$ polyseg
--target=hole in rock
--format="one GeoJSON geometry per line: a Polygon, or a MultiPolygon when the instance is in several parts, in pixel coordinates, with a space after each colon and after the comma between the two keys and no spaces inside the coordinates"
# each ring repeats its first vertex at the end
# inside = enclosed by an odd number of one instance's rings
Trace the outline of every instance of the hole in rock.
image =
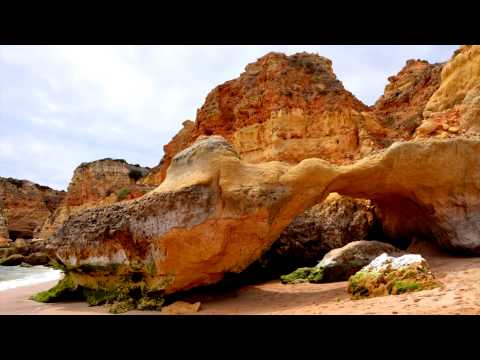
{"type": "Polygon", "coordinates": [[[215,284],[196,288],[168,296],[166,304],[179,300],[192,302],[199,301],[203,302],[213,298],[226,297],[237,297],[236,289],[242,286],[255,284],[276,279],[301,267],[315,266],[328,251],[358,240],[374,240],[389,243],[402,250],[406,250],[415,238],[433,243],[435,240],[432,234],[434,224],[431,218],[432,210],[421,206],[414,201],[404,196],[392,194],[386,196],[367,198],[366,194],[357,193],[355,198],[344,196],[334,193],[322,202],[315,205],[296,217],[284,230],[268,251],[241,273],[226,273],[221,281],[215,284]]]}
{"type": "Polygon", "coordinates": [[[389,243],[402,250],[406,250],[414,238],[434,241],[431,229],[433,224],[429,215],[432,211],[419,205],[411,199],[400,195],[390,194],[379,197],[368,198],[365,194],[355,194],[356,198],[332,193],[322,202],[315,205],[296,217],[282,232],[279,237],[267,251],[256,261],[240,274],[226,274],[217,289],[227,289],[242,285],[256,283],[276,279],[281,275],[287,274],[301,267],[311,267],[316,265],[328,251],[345,246],[351,242],[361,240],[374,240],[389,243]]]}

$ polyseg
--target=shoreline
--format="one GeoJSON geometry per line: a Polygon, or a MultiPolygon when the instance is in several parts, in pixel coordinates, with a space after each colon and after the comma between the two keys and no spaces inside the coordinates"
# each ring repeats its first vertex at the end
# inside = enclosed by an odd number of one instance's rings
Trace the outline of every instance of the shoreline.
{"type": "MultiPolygon", "coordinates": [[[[462,258],[435,255],[426,257],[436,277],[443,283],[444,287],[399,295],[395,295],[358,300],[351,300],[346,291],[346,282],[319,284],[306,284],[284,285],[277,280],[255,285],[248,285],[227,292],[217,293],[202,291],[183,299],[190,302],[201,301],[202,305],[198,315],[242,315],[274,315],[337,314],[341,315],[368,314],[422,314],[426,315],[437,314],[480,315],[480,257],[470,258],[462,258]]],[[[106,306],[88,306],[87,302],[39,303],[28,299],[31,295],[54,286],[57,281],[51,281],[0,291],[0,315],[110,315],[106,306]]],[[[159,312],[134,310],[125,314],[131,315],[164,315],[159,312]]]]}

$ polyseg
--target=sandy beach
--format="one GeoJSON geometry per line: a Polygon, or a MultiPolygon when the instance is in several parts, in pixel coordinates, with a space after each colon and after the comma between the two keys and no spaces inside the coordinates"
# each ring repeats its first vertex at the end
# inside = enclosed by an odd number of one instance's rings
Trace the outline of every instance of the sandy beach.
{"type": "MultiPolygon", "coordinates": [[[[309,284],[283,285],[278,280],[261,284],[244,286],[238,289],[222,292],[202,291],[185,298],[188,302],[201,301],[202,305],[201,310],[195,314],[202,315],[215,314],[219,315],[232,314],[280,314],[284,315],[325,314],[480,314],[480,257],[472,258],[460,258],[438,254],[422,254],[427,258],[436,277],[443,283],[445,287],[394,296],[380,297],[362,300],[351,300],[346,291],[346,282],[323,284],[309,284]]],[[[2,291],[0,295],[0,314],[75,315],[101,315],[108,314],[107,308],[103,306],[90,307],[84,302],[76,302],[43,304],[28,300],[29,296],[53,286],[56,282],[46,282],[40,284],[2,291]]],[[[146,315],[161,314],[157,312],[141,311],[132,311],[127,314],[146,315]]]]}

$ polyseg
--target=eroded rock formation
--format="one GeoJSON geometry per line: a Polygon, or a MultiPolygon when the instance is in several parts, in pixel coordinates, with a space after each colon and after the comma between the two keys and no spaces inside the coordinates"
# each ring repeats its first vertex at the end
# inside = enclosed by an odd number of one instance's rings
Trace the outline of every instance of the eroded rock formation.
{"type": "Polygon", "coordinates": [[[461,139],[434,141],[401,142],[350,165],[337,166],[320,159],[307,159],[293,166],[280,162],[250,164],[243,161],[231,145],[219,136],[200,137],[193,145],[175,156],[163,183],[153,191],[136,200],[88,210],[70,217],[52,239],[51,248],[76,282],[87,287],[109,288],[128,285],[132,275],[137,273],[145,291],[163,291],[167,294],[219,281],[227,272],[241,272],[271,246],[283,230],[295,217],[333,192],[355,197],[368,198],[396,206],[403,216],[404,226],[413,233],[426,233],[440,245],[451,250],[459,250],[476,254],[480,253],[479,232],[480,196],[480,141],[461,139]]]}
{"type": "Polygon", "coordinates": [[[0,178],[0,205],[3,206],[3,222],[0,218],[0,226],[7,227],[8,232],[7,236],[13,239],[20,238],[32,238],[36,229],[42,226],[46,218],[52,214],[65,196],[65,192],[54,190],[48,187],[39,185],[26,180],[19,180],[11,178],[0,178]]]}
{"type": "MultiPolygon", "coordinates": [[[[476,52],[472,47],[464,47],[446,64],[431,64],[422,60],[409,60],[397,75],[390,77],[384,93],[373,107],[367,107],[346,90],[334,74],[330,60],[314,54],[301,53],[290,56],[277,53],[268,54],[249,65],[240,76],[217,87],[208,96],[203,106],[198,110],[196,122],[186,121],[182,130],[164,147],[165,155],[161,162],[141,181],[153,185],[161,185],[171,160],[174,155],[194,142],[198,136],[217,134],[226,138],[245,161],[252,163],[276,160],[294,164],[308,158],[320,158],[335,164],[346,164],[354,162],[399,140],[421,139],[426,129],[430,129],[432,104],[444,103],[442,94],[451,92],[451,78],[457,76],[463,79],[467,77],[468,71],[475,72],[476,52]],[[450,75],[458,69],[459,75],[450,75]]],[[[402,225],[403,214],[386,199],[373,202],[383,222],[385,235],[394,244],[401,247],[407,246],[411,239],[410,224],[402,225]]],[[[477,73],[474,80],[466,80],[469,93],[467,111],[471,119],[475,114],[475,86],[480,78],[477,73]]],[[[460,134],[453,125],[446,130],[441,129],[442,137],[455,137],[460,134]]],[[[405,202],[401,208],[416,211],[408,200],[399,197],[396,202],[405,202]]],[[[291,242],[284,236],[283,244],[292,249],[296,243],[295,235],[291,242]]],[[[315,255],[319,258],[325,253],[321,251],[315,255]]],[[[305,218],[311,217],[307,213],[301,216],[305,218]]],[[[363,240],[360,236],[350,240],[363,240]]]]}
{"type": "Polygon", "coordinates": [[[369,108],[348,92],[334,74],[330,60],[317,54],[300,53],[290,56],[279,53],[270,53],[245,67],[245,71],[236,79],[228,81],[211,91],[204,104],[198,111],[195,123],[186,121],[182,130],[164,148],[165,155],[160,163],[143,181],[148,184],[159,185],[165,177],[166,171],[173,156],[193,143],[199,135],[221,135],[229,141],[245,161],[256,163],[275,160],[297,163],[304,159],[314,157],[325,159],[338,164],[350,162],[367,154],[372,150],[384,147],[383,140],[388,134],[388,130],[381,126],[369,108]]]}
{"type": "Polygon", "coordinates": [[[411,139],[417,127],[421,125],[423,120],[423,113],[426,105],[430,98],[440,85],[440,74],[444,64],[431,64],[423,60],[409,60],[401,71],[396,75],[389,78],[389,83],[385,88],[384,93],[375,104],[372,109],[376,116],[384,127],[389,129],[393,135],[386,140],[392,142],[401,139],[406,140],[411,139]]]}
{"type": "Polygon", "coordinates": [[[91,207],[101,206],[124,200],[134,199],[143,195],[153,188],[146,185],[137,185],[136,182],[144,176],[145,176],[149,169],[135,165],[128,164],[125,160],[117,160],[108,158],[87,163],[83,163],[77,167],[68,188],[67,194],[56,211],[49,216],[43,224],[42,228],[36,235],[41,238],[47,238],[63,225],[63,223],[70,215],[91,207]]]}
{"type": "Polygon", "coordinates": [[[72,214],[50,239],[50,251],[67,273],[67,278],[58,289],[82,290],[94,304],[99,298],[123,299],[119,309],[162,306],[161,296],[217,282],[230,272],[239,273],[262,256],[295,218],[333,193],[354,198],[369,199],[377,208],[383,223],[384,234],[391,239],[427,239],[452,252],[480,254],[480,141],[475,132],[480,120],[476,107],[480,75],[478,71],[478,47],[463,47],[446,65],[431,65],[421,61],[410,62],[387,86],[385,94],[372,109],[364,106],[342,87],[333,74],[329,61],[318,56],[269,54],[247,68],[240,78],[223,84],[210,93],[195,122],[186,122],[183,129],[165,149],[165,156],[159,166],[139,182],[160,186],[140,198],[82,210],[72,214]],[[392,126],[385,126],[386,116],[393,116],[392,126]],[[412,116],[417,116],[414,127],[407,126],[412,116]]]}
{"type": "Polygon", "coordinates": [[[446,138],[459,136],[479,138],[480,134],[480,45],[470,45],[461,47],[444,67],[441,73],[441,82],[439,88],[431,97],[426,105],[423,115],[425,119],[423,123],[417,130],[416,134],[418,138],[429,138],[433,137],[446,138]]]}

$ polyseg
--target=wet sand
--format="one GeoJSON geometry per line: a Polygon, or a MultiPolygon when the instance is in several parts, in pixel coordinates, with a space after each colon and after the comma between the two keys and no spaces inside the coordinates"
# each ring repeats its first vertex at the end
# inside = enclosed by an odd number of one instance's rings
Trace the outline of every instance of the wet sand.
{"type": "MultiPolygon", "coordinates": [[[[184,299],[192,302],[201,300],[202,306],[197,315],[218,314],[251,314],[255,315],[266,314],[298,315],[311,314],[459,314],[480,315],[480,257],[472,258],[458,258],[439,254],[430,255],[422,254],[428,261],[435,275],[445,286],[440,288],[399,295],[359,300],[351,300],[346,290],[347,282],[341,282],[326,284],[309,284],[283,285],[278,280],[256,285],[249,285],[223,293],[207,291],[201,292],[184,299]]],[[[109,314],[105,306],[90,307],[83,302],[44,304],[28,300],[29,296],[53,286],[56,282],[50,282],[0,292],[0,314],[73,315],[71,314],[88,315],[109,314]]],[[[126,314],[150,315],[161,314],[157,312],[132,311],[126,314]]]]}

